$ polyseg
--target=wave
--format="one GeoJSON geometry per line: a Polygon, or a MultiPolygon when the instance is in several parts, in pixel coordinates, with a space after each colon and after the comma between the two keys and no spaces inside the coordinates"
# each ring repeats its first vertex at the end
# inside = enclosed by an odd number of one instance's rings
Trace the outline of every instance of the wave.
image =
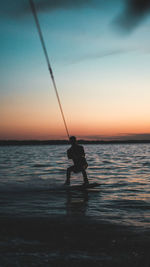
{"type": "Polygon", "coordinates": [[[58,176],[58,181],[56,181],[56,179],[49,178],[49,179],[34,178],[34,180],[22,181],[18,181],[6,183],[1,183],[0,191],[1,195],[3,193],[16,193],[31,192],[46,191],[50,190],[53,191],[58,190],[62,187],[63,183],[62,181],[60,182],[58,176]]]}
{"type": "Polygon", "coordinates": [[[111,206],[115,206],[113,207],[115,208],[119,207],[119,209],[126,209],[130,210],[129,209],[133,210],[133,208],[135,213],[135,210],[139,209],[140,211],[144,210],[148,210],[150,209],[150,205],[147,201],[141,200],[122,199],[123,200],[114,200],[111,202],[111,206]]]}
{"type": "Polygon", "coordinates": [[[48,164],[34,164],[33,167],[40,168],[44,168],[42,167],[46,168],[44,167],[50,167],[50,165],[48,164]]]}

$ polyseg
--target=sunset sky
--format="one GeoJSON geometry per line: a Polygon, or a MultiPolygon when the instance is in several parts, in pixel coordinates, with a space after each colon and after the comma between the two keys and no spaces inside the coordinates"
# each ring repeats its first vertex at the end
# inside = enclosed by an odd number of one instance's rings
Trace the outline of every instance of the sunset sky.
{"type": "MultiPolygon", "coordinates": [[[[78,0],[74,1],[70,0],[63,1],[57,0],[35,0],[38,10],[38,15],[49,55],[70,134],[83,138],[95,139],[116,138],[129,136],[134,137],[150,138],[150,15],[150,8],[149,4],[142,9],[127,3],[131,1],[122,0],[78,0]]],[[[29,8],[28,0],[6,0],[1,3],[0,20],[0,139],[59,139],[66,138],[66,134],[59,108],[46,63],[33,17],[29,8]]]]}

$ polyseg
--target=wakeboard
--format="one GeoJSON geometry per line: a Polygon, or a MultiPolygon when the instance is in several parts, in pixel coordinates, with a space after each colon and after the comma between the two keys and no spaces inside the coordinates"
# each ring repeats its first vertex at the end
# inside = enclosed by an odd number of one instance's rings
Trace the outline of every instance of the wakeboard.
{"type": "Polygon", "coordinates": [[[81,191],[93,189],[94,191],[94,189],[99,187],[100,185],[99,183],[93,182],[94,183],[90,183],[86,185],[82,184],[76,185],[62,185],[58,187],[53,188],[41,189],[40,191],[40,189],[34,192],[59,192],[78,190],[81,191]]]}

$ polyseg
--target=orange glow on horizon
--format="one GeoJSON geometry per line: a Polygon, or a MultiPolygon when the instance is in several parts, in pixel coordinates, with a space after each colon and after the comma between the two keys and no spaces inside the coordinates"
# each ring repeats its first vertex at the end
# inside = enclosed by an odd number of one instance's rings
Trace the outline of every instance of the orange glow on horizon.
{"type": "MultiPolygon", "coordinates": [[[[0,107],[1,111],[0,126],[0,139],[39,139],[43,140],[50,139],[62,139],[67,138],[63,122],[59,110],[54,103],[51,107],[49,104],[49,98],[47,102],[43,101],[39,108],[39,100],[33,102],[31,98],[27,107],[27,103],[21,102],[17,105],[11,101],[11,105],[8,103],[2,104],[0,107]]],[[[115,136],[133,134],[150,134],[150,126],[149,113],[145,114],[140,114],[140,110],[133,113],[131,111],[125,109],[121,110],[110,109],[109,112],[105,110],[101,111],[101,106],[95,109],[96,110],[81,106],[80,108],[74,107],[65,112],[67,114],[66,119],[70,135],[75,135],[85,139],[91,139],[102,138],[98,136],[101,136],[115,138],[115,136]]],[[[89,105],[90,108],[90,102],[89,105]]]]}
{"type": "MultiPolygon", "coordinates": [[[[53,123],[49,126],[48,127],[46,123],[37,124],[39,123],[23,123],[23,122],[18,125],[17,123],[6,125],[3,128],[0,133],[0,139],[39,139],[43,140],[50,139],[62,139],[67,138],[64,126],[60,123],[59,126],[57,123],[57,125],[53,123]]],[[[84,124],[84,126],[81,122],[79,125],[74,125],[72,124],[70,128],[69,126],[69,131],[70,135],[80,136],[82,139],[82,137],[86,139],[91,138],[96,139],[96,136],[103,136],[107,138],[112,137],[131,134],[131,135],[138,134],[150,134],[150,128],[146,125],[139,125],[123,124],[123,123],[119,125],[114,124],[107,126],[109,125],[103,124],[99,125],[87,123],[84,124]]]]}

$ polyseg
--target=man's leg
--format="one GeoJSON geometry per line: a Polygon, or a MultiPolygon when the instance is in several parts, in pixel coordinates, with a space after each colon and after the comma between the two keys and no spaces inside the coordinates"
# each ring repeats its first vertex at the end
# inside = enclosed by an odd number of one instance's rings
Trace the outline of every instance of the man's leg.
{"type": "Polygon", "coordinates": [[[67,168],[66,176],[66,180],[65,184],[68,185],[70,184],[70,179],[71,173],[73,170],[74,166],[70,166],[72,167],[67,168]]]}
{"type": "Polygon", "coordinates": [[[84,184],[89,184],[88,177],[87,179],[87,174],[85,170],[82,170],[82,174],[84,179],[84,184]]]}

